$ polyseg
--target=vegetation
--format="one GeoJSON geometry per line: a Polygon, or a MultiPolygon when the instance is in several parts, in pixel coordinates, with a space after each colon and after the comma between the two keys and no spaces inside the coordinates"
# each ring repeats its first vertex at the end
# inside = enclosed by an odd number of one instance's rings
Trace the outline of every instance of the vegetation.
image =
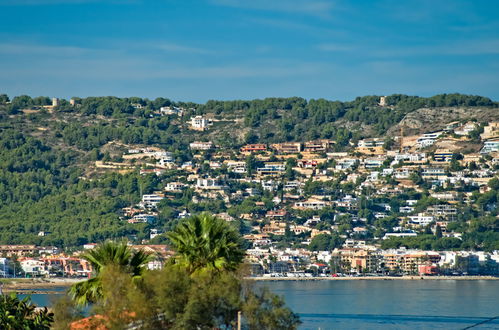
{"type": "MultiPolygon", "coordinates": [[[[96,276],[84,283],[92,283],[93,289],[88,290],[89,296],[80,294],[82,290],[73,288],[69,292],[77,304],[82,300],[94,302],[91,317],[74,321],[75,312],[68,312],[68,305],[55,312],[69,317],[57,319],[56,328],[63,328],[73,322],[95,326],[103,325],[109,328],[120,328],[133,324],[145,329],[167,328],[178,329],[197,329],[219,328],[234,329],[237,325],[237,312],[242,312],[245,329],[295,329],[300,322],[298,316],[285,307],[283,300],[266,290],[255,290],[241,278],[241,251],[237,244],[238,238],[233,229],[225,222],[207,214],[186,219],[170,236],[175,236],[176,242],[197,242],[187,244],[200,252],[194,254],[186,252],[184,243],[173,244],[176,249],[175,263],[167,263],[162,271],[145,271],[140,262],[134,260],[145,260],[145,256],[131,253],[125,242],[106,242],[88,254],[85,258],[96,265],[96,276]]],[[[85,284],[84,290],[90,286],[85,284]]]]}
{"type": "Polygon", "coordinates": [[[20,330],[22,329],[45,330],[51,329],[49,328],[54,319],[53,313],[49,312],[46,307],[37,311],[35,305],[31,303],[30,297],[27,297],[21,300],[14,294],[8,295],[5,294],[0,296],[0,326],[4,329],[20,330]]]}
{"type": "MultiPolygon", "coordinates": [[[[52,110],[49,97],[18,96],[11,98],[2,93],[0,100],[0,244],[22,244],[51,245],[70,250],[86,243],[126,237],[136,242],[148,239],[151,228],[166,232],[177,226],[179,213],[187,210],[193,214],[204,212],[225,213],[237,218],[244,214],[262,215],[275,207],[273,194],[254,183],[230,181],[228,188],[231,194],[250,188],[263,192],[259,195],[228,203],[220,197],[195,203],[196,192],[186,189],[161,202],[157,209],[158,215],[154,224],[130,224],[120,220],[121,208],[139,203],[141,195],[162,189],[164,182],[188,175],[181,170],[168,170],[162,176],[138,174],[139,168],[148,168],[147,162],[132,163],[128,173],[118,174],[96,168],[95,161],[121,161],[127,146],[146,145],[159,147],[172,153],[175,163],[191,162],[200,169],[202,174],[233,179],[244,177],[225,168],[213,169],[208,165],[214,156],[213,152],[194,152],[187,147],[192,140],[209,141],[228,149],[224,159],[233,159],[241,145],[251,142],[269,143],[327,138],[335,141],[334,150],[351,150],[351,146],[360,138],[383,135],[406,115],[422,107],[474,107],[497,108],[498,104],[487,98],[472,95],[444,94],[428,98],[402,95],[388,95],[386,107],[379,107],[377,96],[360,97],[348,102],[291,98],[272,98],[248,101],[209,101],[204,104],[177,102],[164,98],[155,99],[103,97],[75,98],[75,107],[64,100],[52,110]],[[214,128],[203,132],[188,130],[187,120],[192,116],[203,114],[215,119],[214,128]],[[158,111],[162,106],[183,107],[185,116],[159,116],[158,111]]],[[[465,239],[460,247],[491,250],[496,233],[489,229],[481,233],[467,221],[480,220],[497,205],[497,188],[492,188],[493,192],[473,195],[477,208],[459,215],[459,224],[465,239]]],[[[329,182],[307,181],[303,190],[304,196],[323,195],[333,200],[355,192],[355,183],[344,183],[346,176],[342,173],[329,182]]],[[[346,212],[352,216],[338,225],[342,233],[349,232],[355,217],[368,218],[368,225],[375,227],[367,238],[378,236],[392,229],[394,222],[387,220],[374,221],[373,213],[381,211],[372,203],[355,212],[346,212]]],[[[253,154],[245,159],[248,175],[254,175],[261,162],[253,154]]],[[[333,212],[345,212],[341,208],[317,211],[326,222],[320,226],[333,225],[333,212]]],[[[289,181],[301,177],[291,169],[296,160],[289,158],[282,181],[289,181]]],[[[431,184],[423,179],[420,173],[413,173],[411,179],[425,189],[431,188],[431,184]]],[[[297,244],[301,239],[290,234],[281,240],[282,245],[297,244]]],[[[249,223],[236,220],[235,227],[242,233],[249,233],[249,223]]],[[[457,153],[450,164],[453,169],[460,169],[457,153]]],[[[484,125],[480,124],[473,136],[478,140],[484,125]]],[[[164,242],[168,239],[161,234],[152,242],[164,242]]],[[[294,217],[306,221],[306,215],[295,212],[294,217]]],[[[279,196],[285,194],[281,183],[277,189],[279,196]]],[[[465,186],[462,191],[470,192],[477,187],[465,186]]],[[[425,206],[426,193],[417,210],[425,206]]],[[[385,136],[387,146],[393,144],[393,140],[385,136]]]]}
{"type": "Polygon", "coordinates": [[[111,241],[107,241],[82,255],[82,258],[88,261],[96,273],[96,276],[88,280],[74,284],[70,290],[70,294],[75,301],[82,306],[92,302],[96,302],[103,298],[102,275],[108,267],[112,267],[120,271],[121,273],[129,275],[133,280],[137,280],[141,278],[145,270],[145,266],[152,259],[141,250],[133,252],[125,240],[117,243],[111,241]]]}
{"type": "Polygon", "coordinates": [[[193,273],[199,270],[207,269],[222,270],[235,270],[243,259],[244,253],[240,239],[234,229],[226,225],[225,221],[205,213],[200,215],[193,216],[186,221],[178,225],[168,236],[178,254],[175,262],[186,268],[189,273],[193,273]]]}

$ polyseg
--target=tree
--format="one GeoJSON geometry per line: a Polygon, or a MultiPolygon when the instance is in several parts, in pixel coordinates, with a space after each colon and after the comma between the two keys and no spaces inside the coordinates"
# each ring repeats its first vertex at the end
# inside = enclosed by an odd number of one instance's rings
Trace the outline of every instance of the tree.
{"type": "Polygon", "coordinates": [[[309,249],[313,251],[325,251],[332,250],[337,247],[341,246],[343,242],[341,238],[337,235],[336,234],[332,235],[326,234],[319,234],[313,238],[309,246],[309,249]]]}
{"type": "Polygon", "coordinates": [[[442,230],[440,225],[436,225],[435,234],[436,237],[438,238],[442,238],[442,230]]]}
{"type": "Polygon", "coordinates": [[[208,214],[204,213],[202,214],[193,216],[181,223],[171,232],[166,235],[170,239],[177,254],[174,259],[176,263],[186,268],[191,274],[199,270],[207,269],[224,270],[236,270],[242,261],[244,254],[241,241],[238,233],[223,220],[208,214]]]}
{"type": "Polygon", "coordinates": [[[30,329],[41,330],[50,329],[51,324],[54,320],[53,313],[49,312],[46,307],[37,311],[36,306],[31,303],[31,297],[26,297],[21,300],[14,294],[9,295],[4,295],[0,296],[0,326],[4,329],[30,329]]]}
{"type": "Polygon", "coordinates": [[[4,104],[10,101],[8,95],[6,94],[0,94],[0,104],[4,104]]]}
{"type": "Polygon", "coordinates": [[[255,171],[257,166],[256,161],[256,160],[253,154],[251,154],[246,157],[246,164],[247,174],[248,176],[252,176],[255,171]]]}
{"type": "Polygon", "coordinates": [[[492,190],[499,191],[499,179],[496,177],[495,177],[490,180],[489,179],[488,185],[492,190]]]}
{"type": "Polygon", "coordinates": [[[70,288],[70,294],[75,301],[81,305],[85,305],[91,302],[96,302],[104,298],[102,287],[102,274],[105,269],[109,267],[119,268],[120,271],[127,274],[134,279],[138,279],[142,277],[146,265],[150,260],[150,256],[141,250],[135,252],[128,246],[126,241],[119,242],[107,241],[86,253],[82,255],[82,258],[88,261],[92,266],[96,274],[96,276],[88,280],[76,283],[70,288]]]}
{"type": "Polygon", "coordinates": [[[296,329],[300,322],[298,315],[294,313],[289,309],[285,307],[285,304],[282,298],[273,294],[266,288],[257,292],[253,291],[249,291],[246,293],[245,300],[242,311],[245,323],[248,325],[249,329],[296,329]]]}

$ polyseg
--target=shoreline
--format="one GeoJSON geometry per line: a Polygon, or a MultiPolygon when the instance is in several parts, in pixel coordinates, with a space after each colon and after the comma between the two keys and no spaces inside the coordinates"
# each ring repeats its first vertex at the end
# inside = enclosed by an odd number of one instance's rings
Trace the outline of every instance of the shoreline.
{"type": "Polygon", "coordinates": [[[372,281],[381,280],[459,280],[499,280],[499,277],[493,276],[402,276],[398,277],[394,276],[359,276],[355,277],[245,277],[246,280],[257,281],[333,281],[340,280],[338,281],[361,280],[374,280],[372,281]]]}
{"type": "MultiPolygon", "coordinates": [[[[483,280],[490,281],[499,280],[498,276],[402,276],[398,277],[392,276],[357,276],[355,277],[244,277],[245,280],[256,282],[291,281],[357,281],[361,280],[378,281],[403,280],[401,281],[442,280],[471,281],[483,280]]],[[[28,294],[48,294],[60,292],[54,288],[66,288],[79,281],[85,280],[85,278],[78,279],[66,278],[36,279],[23,279],[8,279],[5,281],[1,281],[3,284],[3,290],[5,293],[28,294]]]]}
{"type": "Polygon", "coordinates": [[[33,279],[17,278],[15,279],[11,278],[0,281],[3,285],[3,291],[7,293],[15,292],[23,294],[32,293],[50,293],[54,290],[49,290],[39,291],[39,289],[51,289],[59,287],[68,287],[75,283],[85,280],[85,278],[77,279],[69,278],[33,279]]]}

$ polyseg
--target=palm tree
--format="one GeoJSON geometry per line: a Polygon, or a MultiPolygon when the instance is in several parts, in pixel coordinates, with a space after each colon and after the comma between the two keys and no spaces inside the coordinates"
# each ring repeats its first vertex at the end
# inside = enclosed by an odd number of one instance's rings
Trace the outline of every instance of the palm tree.
{"type": "Polygon", "coordinates": [[[205,269],[224,270],[235,270],[242,261],[244,254],[241,244],[239,234],[223,220],[208,214],[202,214],[193,216],[178,225],[168,236],[172,243],[177,254],[174,260],[177,264],[186,267],[187,271],[191,274],[199,270],[205,269]]]}
{"type": "Polygon", "coordinates": [[[14,294],[9,295],[0,295],[0,324],[3,329],[30,329],[49,330],[54,320],[54,314],[45,307],[43,309],[39,309],[34,305],[33,305],[29,296],[21,300],[14,294]]]}
{"type": "Polygon", "coordinates": [[[117,268],[121,271],[130,275],[134,279],[141,278],[145,269],[145,265],[151,260],[151,256],[141,250],[135,252],[128,246],[126,241],[117,242],[111,241],[107,241],[102,244],[82,255],[82,258],[88,261],[92,266],[96,274],[96,276],[85,281],[76,283],[71,287],[69,292],[72,298],[80,305],[85,305],[91,302],[95,302],[103,298],[101,277],[102,273],[106,268],[113,267],[117,268]]]}

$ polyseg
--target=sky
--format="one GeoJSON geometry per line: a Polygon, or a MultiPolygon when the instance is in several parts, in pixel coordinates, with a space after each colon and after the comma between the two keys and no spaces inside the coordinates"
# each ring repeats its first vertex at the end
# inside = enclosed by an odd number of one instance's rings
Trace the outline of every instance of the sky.
{"type": "Polygon", "coordinates": [[[166,97],[176,101],[204,102],[210,99],[226,100],[300,96],[306,98],[322,98],[346,101],[362,95],[387,95],[397,93],[425,96],[453,92],[482,95],[499,101],[499,1],[491,0],[330,0],[87,0],[0,0],[0,93],[68,98],[75,96],[166,97]]]}

